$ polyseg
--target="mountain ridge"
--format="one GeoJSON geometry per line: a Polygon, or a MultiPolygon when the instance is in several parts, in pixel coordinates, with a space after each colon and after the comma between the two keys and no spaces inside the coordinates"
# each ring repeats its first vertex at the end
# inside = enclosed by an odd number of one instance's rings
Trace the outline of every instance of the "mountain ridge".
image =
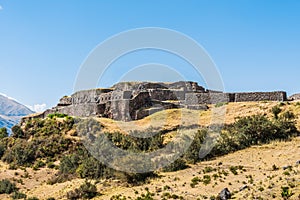
{"type": "Polygon", "coordinates": [[[23,105],[15,100],[8,97],[4,96],[0,94],[0,127],[5,127],[8,129],[9,129],[18,123],[20,123],[19,122],[21,118],[30,114],[35,113],[32,111],[24,105],[23,105]]]}

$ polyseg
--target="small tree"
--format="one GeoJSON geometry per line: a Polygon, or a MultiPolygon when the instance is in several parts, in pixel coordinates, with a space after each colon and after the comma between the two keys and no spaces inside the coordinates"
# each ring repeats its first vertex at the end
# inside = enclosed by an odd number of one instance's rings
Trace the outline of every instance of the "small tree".
{"type": "Polygon", "coordinates": [[[278,115],[281,113],[282,109],[278,106],[274,106],[272,109],[272,113],[273,113],[275,119],[278,119],[278,115]]]}
{"type": "Polygon", "coordinates": [[[0,128],[0,139],[2,139],[6,137],[8,137],[8,135],[7,128],[3,127],[4,128],[0,128]]]}
{"type": "Polygon", "coordinates": [[[25,138],[25,135],[23,131],[20,126],[16,125],[12,127],[13,137],[18,138],[25,138]]]}
{"type": "Polygon", "coordinates": [[[67,193],[67,199],[73,200],[78,199],[91,199],[98,195],[97,190],[97,189],[95,185],[87,181],[79,187],[74,190],[67,193]]]}
{"type": "Polygon", "coordinates": [[[18,190],[15,184],[10,182],[8,179],[3,179],[5,180],[1,180],[0,183],[0,194],[10,194],[18,190]]]}
{"type": "Polygon", "coordinates": [[[0,160],[4,154],[6,150],[6,146],[4,144],[0,143],[0,160]]]}

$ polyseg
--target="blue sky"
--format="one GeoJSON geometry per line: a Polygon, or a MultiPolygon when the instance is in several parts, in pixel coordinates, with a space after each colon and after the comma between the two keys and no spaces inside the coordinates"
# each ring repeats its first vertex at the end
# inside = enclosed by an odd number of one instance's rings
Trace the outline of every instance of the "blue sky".
{"type": "MultiPolygon", "coordinates": [[[[224,82],[225,91],[261,91],[286,90],[289,94],[300,92],[300,84],[298,77],[300,73],[300,1],[256,0],[203,1],[199,0],[191,1],[155,1],[111,1],[73,1],[69,0],[31,1],[0,0],[0,68],[2,73],[0,80],[0,92],[14,98],[26,105],[46,104],[48,108],[54,106],[60,97],[72,93],[75,80],[81,65],[92,50],[100,43],[111,36],[130,29],[145,27],[161,27],[175,30],[187,35],[195,40],[204,47],[216,64],[224,82]]],[[[118,61],[107,76],[104,87],[124,78],[133,79],[133,75],[120,73],[120,67],[124,66],[128,69],[144,63],[157,62],[168,65],[179,71],[185,64],[182,60],[158,51],[146,51],[136,53],[118,61]]],[[[192,71],[184,69],[184,76],[188,79],[198,81],[203,84],[201,77],[196,77],[192,71]]],[[[155,79],[164,78],[156,73],[149,72],[145,69],[146,74],[155,79]]],[[[141,68],[136,74],[144,72],[141,68]]]]}

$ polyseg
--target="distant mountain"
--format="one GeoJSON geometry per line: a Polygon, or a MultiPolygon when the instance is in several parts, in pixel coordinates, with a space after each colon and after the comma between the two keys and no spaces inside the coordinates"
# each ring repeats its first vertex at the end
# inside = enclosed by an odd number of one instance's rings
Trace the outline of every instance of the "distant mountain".
{"type": "Polygon", "coordinates": [[[34,113],[34,112],[30,110],[30,109],[14,100],[11,99],[2,95],[0,95],[0,127],[5,127],[9,129],[13,126],[17,124],[22,117],[30,114],[34,113]]]}

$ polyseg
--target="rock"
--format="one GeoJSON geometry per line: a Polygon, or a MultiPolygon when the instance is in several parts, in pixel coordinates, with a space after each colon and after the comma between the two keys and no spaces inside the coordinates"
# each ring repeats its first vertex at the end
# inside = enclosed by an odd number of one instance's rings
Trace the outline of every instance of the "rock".
{"type": "Polygon", "coordinates": [[[219,195],[220,200],[226,200],[231,199],[231,194],[229,190],[227,189],[229,188],[226,188],[222,190],[219,195]]]}
{"type": "Polygon", "coordinates": [[[289,165],[290,166],[283,166],[282,168],[283,170],[290,169],[293,167],[289,165]]]}
{"type": "Polygon", "coordinates": [[[296,163],[297,166],[300,165],[300,161],[299,159],[296,163]]]}
{"type": "Polygon", "coordinates": [[[238,190],[241,191],[242,191],[248,188],[248,187],[249,186],[245,185],[243,186],[238,190]]]}

